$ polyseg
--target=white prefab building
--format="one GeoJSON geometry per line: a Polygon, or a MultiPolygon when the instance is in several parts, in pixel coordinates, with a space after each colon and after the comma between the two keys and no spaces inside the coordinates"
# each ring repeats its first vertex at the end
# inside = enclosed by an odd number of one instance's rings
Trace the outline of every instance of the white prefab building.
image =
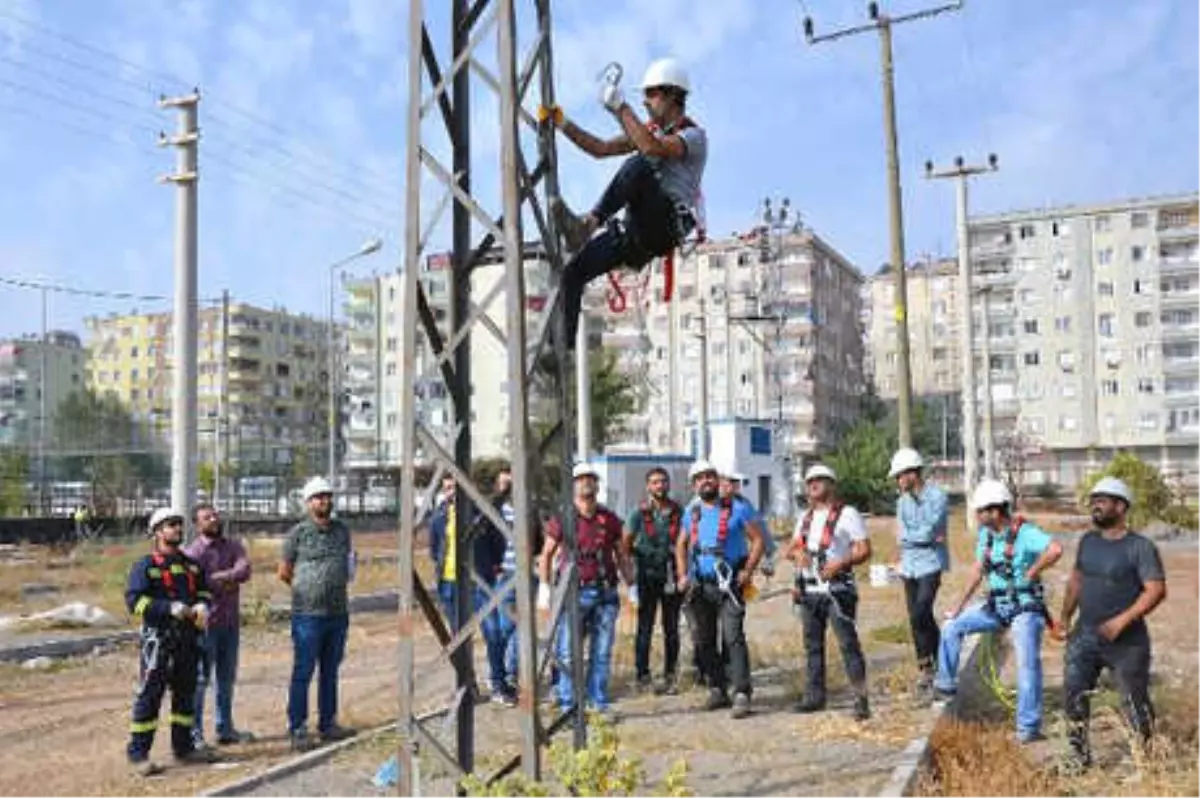
{"type": "MultiPolygon", "coordinates": [[[[791,515],[795,486],[788,483],[794,481],[788,477],[787,463],[775,453],[775,440],[772,421],[763,419],[731,418],[709,420],[709,460],[719,468],[738,471],[748,479],[742,493],[765,515],[784,517],[791,515]]],[[[688,431],[688,437],[694,457],[699,450],[696,434],[697,428],[693,426],[688,431]]]]}
{"type": "Polygon", "coordinates": [[[688,473],[694,458],[684,454],[615,453],[594,456],[590,461],[600,474],[599,501],[624,519],[645,497],[646,472],[655,467],[664,468],[669,474],[671,486],[670,497],[684,505],[692,496],[688,473]]]}

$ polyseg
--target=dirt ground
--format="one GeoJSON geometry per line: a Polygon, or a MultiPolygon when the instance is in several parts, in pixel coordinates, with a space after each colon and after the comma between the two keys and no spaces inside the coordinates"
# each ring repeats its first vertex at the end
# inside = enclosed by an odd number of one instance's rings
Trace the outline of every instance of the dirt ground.
{"type": "MultiPolygon", "coordinates": [[[[932,721],[932,714],[909,701],[914,673],[900,587],[868,588],[863,579],[860,627],[868,658],[875,717],[862,727],[848,719],[848,697],[836,645],[829,641],[830,712],[804,719],[786,710],[798,691],[801,648],[799,627],[786,596],[750,605],[748,628],[755,679],[755,716],[735,723],[724,713],[700,713],[701,692],[674,697],[638,696],[631,691],[633,616],[623,612],[614,659],[614,690],[623,719],[618,728],[625,748],[642,756],[652,785],[680,758],[689,761],[689,785],[697,794],[872,794],[883,785],[910,739],[932,721]]],[[[103,655],[66,661],[47,671],[27,671],[11,665],[0,666],[0,794],[191,794],[269,767],[287,758],[284,715],[292,646],[284,626],[258,623],[245,629],[235,714],[239,726],[255,732],[260,740],[243,748],[225,749],[227,760],[217,766],[170,768],[164,777],[141,781],[128,774],[124,758],[129,708],[136,677],[136,657],[131,647],[103,655]]],[[[365,729],[394,719],[396,704],[394,615],[355,615],[342,674],[342,721],[365,729]]],[[[1158,678],[1173,682],[1197,673],[1197,553],[1194,539],[1187,545],[1166,546],[1171,597],[1152,620],[1158,678]]],[[[325,765],[263,789],[260,794],[376,794],[369,780],[395,743],[387,737],[350,749],[325,765]]],[[[479,761],[486,766],[517,750],[516,714],[495,704],[479,708],[479,761]]],[[[426,634],[418,644],[419,705],[431,709],[451,698],[450,669],[429,667],[436,649],[426,634]]],[[[251,585],[260,600],[285,601],[286,593],[267,572],[274,552],[254,544],[255,565],[263,564],[251,585]]],[[[963,542],[956,541],[955,570],[942,593],[941,606],[956,598],[965,559],[963,542]]],[[[890,519],[871,519],[878,561],[886,561],[892,524],[890,519]]],[[[449,789],[443,771],[430,761],[423,772],[426,792],[449,789]]],[[[367,580],[373,590],[395,585],[395,564],[380,563],[378,574],[367,580]]],[[[1058,668],[1062,653],[1048,647],[1047,681],[1058,668]]],[[[156,757],[170,766],[164,730],[156,743],[156,757]]],[[[791,573],[785,566],[771,585],[759,584],[765,589],[786,587],[791,573]]],[[[384,552],[395,538],[382,534],[378,550],[384,552]]],[[[122,567],[110,566],[119,574],[136,552],[128,551],[122,567]]],[[[1068,557],[1057,570],[1065,578],[1068,557]]],[[[656,665],[662,650],[655,640],[656,665]]]]}

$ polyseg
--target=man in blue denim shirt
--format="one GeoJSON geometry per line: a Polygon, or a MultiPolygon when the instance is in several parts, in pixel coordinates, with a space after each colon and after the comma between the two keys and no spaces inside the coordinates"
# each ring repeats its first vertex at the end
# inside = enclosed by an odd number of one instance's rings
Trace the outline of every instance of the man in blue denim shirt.
{"type": "Polygon", "coordinates": [[[1041,728],[1043,713],[1041,643],[1047,616],[1040,574],[1059,561],[1063,546],[1035,525],[1013,516],[1013,498],[1008,488],[998,480],[990,479],[981,482],[975,490],[972,503],[980,527],[971,578],[957,606],[945,614],[948,622],[942,632],[935,688],[941,696],[955,694],[961,645],[966,635],[1010,629],[1017,663],[1017,693],[1016,718],[1018,741],[1023,744],[1042,739],[1041,728]],[[988,594],[987,601],[965,611],[968,602],[986,576],[988,594]]]}
{"type": "Polygon", "coordinates": [[[936,486],[925,482],[922,472],[924,464],[920,454],[912,448],[901,448],[892,458],[889,476],[896,480],[900,493],[897,504],[898,540],[900,552],[900,572],[903,582],[917,661],[921,674],[917,690],[925,694],[931,688],[940,638],[940,633],[934,614],[934,605],[940,585],[941,573],[949,570],[949,552],[946,544],[948,501],[944,492],[936,486]]]}

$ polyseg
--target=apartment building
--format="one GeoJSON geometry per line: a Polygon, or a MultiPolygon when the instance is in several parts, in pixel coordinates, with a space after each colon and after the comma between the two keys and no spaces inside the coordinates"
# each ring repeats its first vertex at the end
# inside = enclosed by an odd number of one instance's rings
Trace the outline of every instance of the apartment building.
{"type": "Polygon", "coordinates": [[[1169,471],[1195,473],[1200,435],[1200,255],[1198,251],[1198,197],[1193,194],[1083,206],[1072,206],[977,217],[970,221],[970,240],[978,293],[973,306],[977,333],[976,358],[981,358],[982,337],[986,329],[997,432],[1017,428],[1034,441],[1033,477],[1072,486],[1114,450],[1127,449],[1169,471]]]}
{"type": "MultiPolygon", "coordinates": [[[[219,429],[223,431],[227,461],[254,469],[278,469],[299,463],[311,470],[323,462],[327,436],[328,322],[281,308],[264,308],[232,300],[227,307],[207,306],[198,311],[198,446],[201,461],[213,458],[219,429]]],[[[134,417],[168,441],[171,427],[173,387],[173,330],[171,313],[137,314],[86,318],[90,359],[86,382],[98,393],[114,396],[127,406],[134,417]]]]}
{"type": "Polygon", "coordinates": [[[73,391],[80,390],[85,386],[86,354],[77,335],[63,331],[51,331],[45,337],[31,334],[18,338],[0,340],[0,446],[11,446],[32,450],[40,438],[49,445],[54,439],[53,425],[57,406],[73,391]],[[43,426],[43,407],[45,411],[45,422],[43,426]]]}
{"type": "Polygon", "coordinates": [[[702,365],[707,367],[708,415],[711,421],[739,417],[773,421],[778,449],[799,461],[834,446],[839,429],[855,421],[863,388],[863,338],[860,325],[862,276],[849,261],[813,232],[804,229],[778,233],[759,228],[747,235],[706,242],[677,263],[672,301],[662,302],[663,274],[660,261],[638,276],[624,276],[625,308],[607,285],[593,287],[593,307],[606,318],[605,343],[621,352],[624,366],[639,379],[642,400],[639,412],[625,425],[628,441],[655,451],[691,451],[694,447],[687,430],[699,420],[702,365]],[[707,343],[706,357],[702,357],[702,334],[707,343]]]}

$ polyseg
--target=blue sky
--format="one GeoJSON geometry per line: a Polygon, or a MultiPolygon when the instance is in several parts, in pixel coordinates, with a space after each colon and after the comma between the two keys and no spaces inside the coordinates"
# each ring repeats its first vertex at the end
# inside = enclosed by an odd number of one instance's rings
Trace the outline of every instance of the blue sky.
{"type": "MultiPolygon", "coordinates": [[[[172,289],[173,191],[154,180],[172,168],[174,153],[154,146],[159,129],[172,130],[176,119],[155,106],[156,96],[201,86],[200,287],[205,297],[229,288],[237,299],[322,314],[328,265],[378,233],[386,247],[356,271],[395,269],[401,255],[407,4],[396,0],[43,0],[0,0],[0,278],[35,278],[83,288],[168,296],[172,289]]],[[[896,29],[895,47],[908,255],[953,252],[953,185],[923,180],[923,162],[999,153],[1002,171],[973,183],[973,210],[983,212],[1197,190],[1197,4],[1191,0],[1128,2],[1124,0],[968,0],[964,11],[896,29]]],[[[806,8],[821,31],[864,20],[866,3],[765,0],[560,0],[554,4],[557,91],[571,117],[600,133],[616,131],[595,100],[594,75],[611,59],[624,63],[631,84],[651,59],[670,52],[687,61],[693,73],[693,115],[710,129],[710,155],[705,191],[714,236],[748,228],[763,196],[788,196],[817,231],[868,273],[885,260],[888,243],[877,38],[871,35],[809,47],[799,31],[806,8]]],[[[476,176],[486,207],[498,211],[495,103],[479,85],[473,99],[476,176]]],[[[616,163],[590,161],[562,142],[560,170],[565,196],[576,206],[590,205],[616,163]]],[[[164,303],[51,296],[51,325],[79,330],[85,314],[166,308],[164,303]]],[[[40,323],[38,293],[0,285],[0,336],[36,331],[40,323]]],[[[897,15],[925,4],[892,0],[882,6],[897,15]]],[[[449,43],[443,24],[432,31],[442,54],[449,43]]]]}

